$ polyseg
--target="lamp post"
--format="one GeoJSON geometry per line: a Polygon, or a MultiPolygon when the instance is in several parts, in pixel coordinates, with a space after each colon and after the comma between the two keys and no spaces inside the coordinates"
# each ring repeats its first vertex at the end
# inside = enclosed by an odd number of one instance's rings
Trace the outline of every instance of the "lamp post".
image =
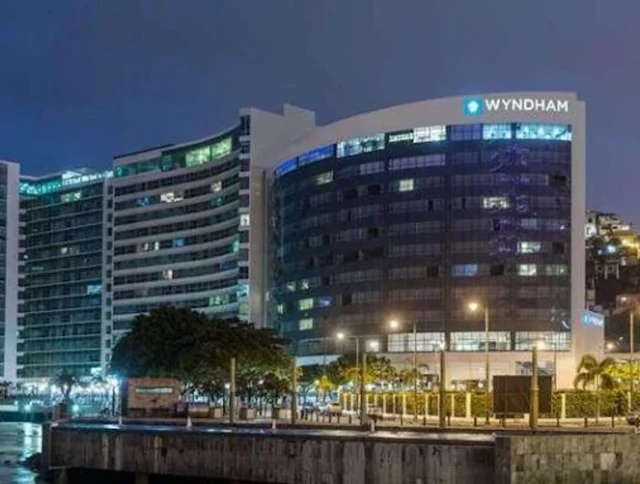
{"type": "Polygon", "coordinates": [[[438,408],[439,422],[439,428],[446,428],[445,409],[446,405],[445,401],[446,395],[446,384],[445,361],[445,343],[443,342],[440,349],[440,374],[439,395],[438,408]]]}
{"type": "Polygon", "coordinates": [[[530,427],[532,430],[536,430],[538,425],[539,401],[538,371],[538,347],[542,345],[539,343],[534,343],[532,347],[532,375],[530,393],[530,427]]]}
{"type": "MultiPolygon", "coordinates": [[[[413,390],[414,397],[413,412],[413,421],[417,423],[417,412],[418,390],[418,375],[417,352],[417,323],[415,320],[413,323],[413,372],[414,379],[413,390]]],[[[400,326],[397,320],[391,320],[389,323],[389,327],[392,329],[396,329],[400,326]]]]}
{"type": "MultiPolygon", "coordinates": [[[[490,423],[490,368],[489,343],[489,310],[487,305],[485,303],[484,308],[485,342],[485,398],[486,416],[485,421],[487,425],[490,423]]],[[[468,309],[472,312],[476,312],[481,309],[481,305],[477,301],[473,301],[468,304],[468,309]]]]}
{"type": "MultiPolygon", "coordinates": [[[[360,366],[359,355],[359,336],[350,336],[355,339],[356,359],[356,372],[359,376],[360,381],[359,382],[360,406],[359,419],[361,425],[365,425],[365,412],[362,408],[366,394],[365,389],[364,376],[366,373],[366,347],[363,357],[363,364],[364,365],[360,366]]],[[[343,332],[336,333],[336,338],[339,340],[345,340],[348,336],[343,332]]]]}
{"type": "MultiPolygon", "coordinates": [[[[630,309],[629,316],[629,322],[630,344],[630,354],[629,361],[630,365],[629,369],[630,373],[630,402],[633,401],[634,383],[633,358],[634,360],[634,314],[635,306],[630,309]]],[[[629,410],[631,411],[631,403],[629,410]]]]}

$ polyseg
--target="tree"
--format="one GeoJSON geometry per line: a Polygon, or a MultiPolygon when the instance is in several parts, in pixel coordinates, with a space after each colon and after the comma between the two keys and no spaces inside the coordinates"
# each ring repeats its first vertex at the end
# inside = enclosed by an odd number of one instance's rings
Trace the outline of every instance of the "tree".
{"type": "Polygon", "coordinates": [[[318,364],[301,367],[299,369],[300,371],[298,379],[298,383],[300,390],[300,395],[303,399],[303,403],[306,403],[309,391],[316,386],[316,382],[319,382],[321,377],[323,376],[323,366],[318,364]]]}
{"type": "Polygon", "coordinates": [[[216,400],[225,394],[225,384],[230,381],[230,362],[232,357],[236,357],[238,394],[250,405],[258,391],[260,383],[267,374],[274,373],[281,377],[290,370],[291,358],[286,351],[287,341],[281,338],[271,329],[261,329],[235,319],[214,319],[195,311],[164,306],[135,318],[131,331],[119,341],[113,351],[111,371],[126,377],[173,377],[181,382],[186,392],[198,392],[216,400]]]}
{"type": "Polygon", "coordinates": [[[606,372],[614,382],[615,386],[627,391],[630,390],[631,385],[630,385],[632,377],[636,382],[640,376],[640,362],[635,362],[631,363],[627,362],[622,363],[616,362],[617,363],[607,368],[606,372]]]}
{"type": "Polygon", "coordinates": [[[588,386],[592,386],[596,394],[596,421],[598,421],[600,414],[600,389],[611,389],[615,387],[615,382],[609,372],[610,368],[616,365],[616,361],[610,357],[605,358],[599,362],[593,355],[584,355],[581,359],[577,369],[577,374],[574,380],[574,387],[577,388],[581,385],[584,390],[588,386]]]}
{"type": "Polygon", "coordinates": [[[59,388],[63,396],[64,401],[69,401],[71,392],[74,386],[78,384],[78,379],[75,375],[71,373],[64,369],[62,372],[55,376],[52,382],[53,385],[59,388]]]}

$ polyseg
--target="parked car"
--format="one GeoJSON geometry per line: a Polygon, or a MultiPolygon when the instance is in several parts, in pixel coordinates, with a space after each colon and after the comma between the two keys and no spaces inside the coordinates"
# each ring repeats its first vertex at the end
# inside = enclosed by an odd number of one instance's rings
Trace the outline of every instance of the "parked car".
{"type": "Polygon", "coordinates": [[[627,422],[631,425],[636,427],[640,427],[640,412],[636,411],[631,413],[627,416],[627,422]]]}

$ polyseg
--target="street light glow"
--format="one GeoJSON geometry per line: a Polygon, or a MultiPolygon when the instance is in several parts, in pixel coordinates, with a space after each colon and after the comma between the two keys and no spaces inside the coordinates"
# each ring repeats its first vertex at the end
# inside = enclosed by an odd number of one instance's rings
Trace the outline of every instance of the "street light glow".
{"type": "Polygon", "coordinates": [[[336,335],[336,337],[338,340],[342,340],[345,339],[345,333],[343,332],[338,332],[336,335]]]}
{"type": "Polygon", "coordinates": [[[389,322],[389,326],[390,328],[395,330],[396,329],[400,326],[398,321],[394,319],[390,321],[389,322]]]}
{"type": "Polygon", "coordinates": [[[476,312],[480,307],[480,304],[476,301],[470,301],[468,305],[468,309],[472,312],[476,312]]]}
{"type": "Polygon", "coordinates": [[[369,341],[369,346],[372,350],[377,351],[378,351],[379,347],[379,342],[377,341],[369,341]]]}

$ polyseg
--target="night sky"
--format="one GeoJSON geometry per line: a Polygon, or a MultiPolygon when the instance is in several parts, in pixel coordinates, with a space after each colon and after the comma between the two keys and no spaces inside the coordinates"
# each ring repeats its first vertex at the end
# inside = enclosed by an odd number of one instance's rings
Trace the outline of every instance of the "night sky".
{"type": "Polygon", "coordinates": [[[620,212],[640,227],[638,151],[639,133],[636,113],[640,113],[639,0],[482,0],[0,0],[0,159],[22,162],[22,173],[37,174],[81,166],[106,169],[114,155],[164,143],[194,140],[228,127],[237,120],[238,109],[247,105],[275,111],[285,101],[317,111],[320,123],[393,104],[444,96],[510,90],[575,90],[587,104],[588,122],[587,202],[593,208],[620,212]]]}

